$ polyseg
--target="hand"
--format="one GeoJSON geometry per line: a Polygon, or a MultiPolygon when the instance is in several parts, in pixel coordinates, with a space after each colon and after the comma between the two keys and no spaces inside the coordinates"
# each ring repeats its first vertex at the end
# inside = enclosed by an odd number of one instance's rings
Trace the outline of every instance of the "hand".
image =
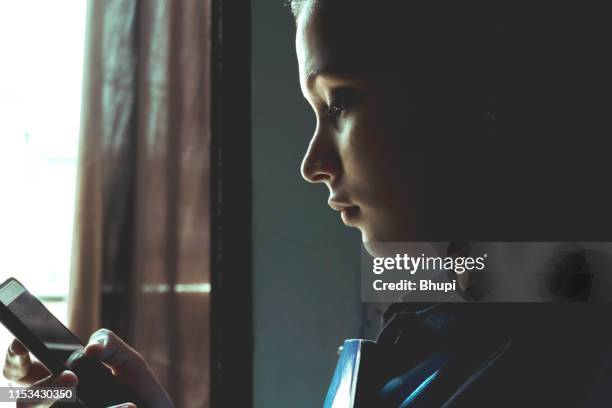
{"type": "Polygon", "coordinates": [[[173,403],[144,359],[140,354],[108,329],[100,329],[91,336],[88,344],[85,349],[85,354],[98,359],[111,368],[118,380],[131,387],[146,407],[157,408],[174,408],[173,403]]]}
{"type": "Polygon", "coordinates": [[[8,380],[20,383],[24,385],[31,385],[50,376],[50,372],[38,361],[32,362],[28,351],[23,344],[14,338],[7,351],[3,370],[3,374],[8,380]]]}
{"type": "MultiPolygon", "coordinates": [[[[69,371],[65,371],[56,376],[52,376],[48,370],[39,362],[32,362],[29,352],[18,340],[14,340],[9,347],[6,357],[3,372],[4,376],[8,379],[31,387],[64,387],[68,388],[77,386],[78,380],[75,374],[69,371]]],[[[44,408],[51,407],[55,401],[43,401],[45,402],[29,403],[16,402],[17,408],[44,408]]]]}
{"type": "MultiPolygon", "coordinates": [[[[156,408],[173,408],[173,403],[141,355],[109,330],[101,329],[92,335],[88,344],[85,349],[85,354],[97,358],[102,361],[112,369],[113,373],[119,380],[132,388],[147,407],[156,408]]],[[[39,362],[32,362],[30,355],[27,350],[17,339],[8,348],[3,374],[8,379],[28,386],[43,386],[76,387],[78,380],[75,374],[69,371],[63,372],[60,376],[52,377],[47,369],[39,362]]],[[[23,408],[40,408],[52,406],[52,402],[40,404],[24,404],[16,406],[23,408]]],[[[116,408],[136,408],[133,404],[126,403],[116,406],[116,408]]]]}

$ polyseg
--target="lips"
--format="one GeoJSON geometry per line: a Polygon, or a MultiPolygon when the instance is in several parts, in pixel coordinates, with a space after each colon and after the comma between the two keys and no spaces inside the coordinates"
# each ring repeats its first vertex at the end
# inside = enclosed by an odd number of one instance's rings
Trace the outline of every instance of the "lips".
{"type": "Polygon", "coordinates": [[[353,225],[357,220],[359,211],[359,207],[350,203],[348,200],[340,200],[332,195],[328,201],[329,206],[336,211],[340,212],[343,222],[347,225],[353,225]]]}
{"type": "Polygon", "coordinates": [[[335,199],[333,196],[328,199],[328,205],[333,209],[336,211],[342,211],[358,207],[346,201],[341,201],[336,198],[335,199]]]}
{"type": "Polygon", "coordinates": [[[341,211],[348,210],[348,209],[356,207],[356,206],[346,203],[341,203],[333,201],[328,201],[329,206],[336,211],[341,211]]]}

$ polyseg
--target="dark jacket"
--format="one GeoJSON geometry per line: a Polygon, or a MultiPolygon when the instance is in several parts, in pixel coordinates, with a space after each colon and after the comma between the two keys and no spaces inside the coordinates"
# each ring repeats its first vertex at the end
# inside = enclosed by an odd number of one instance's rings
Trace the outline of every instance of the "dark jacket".
{"type": "Polygon", "coordinates": [[[612,324],[612,307],[608,304],[569,303],[444,303],[429,305],[406,303],[392,304],[384,314],[384,327],[376,341],[385,352],[385,385],[381,391],[384,406],[410,407],[612,407],[612,324]]]}

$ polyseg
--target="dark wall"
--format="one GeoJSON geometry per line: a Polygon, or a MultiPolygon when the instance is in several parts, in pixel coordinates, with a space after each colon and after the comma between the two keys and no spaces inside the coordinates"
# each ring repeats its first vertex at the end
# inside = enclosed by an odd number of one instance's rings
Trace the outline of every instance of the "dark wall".
{"type": "Polygon", "coordinates": [[[325,186],[305,183],[299,172],[299,165],[315,126],[315,117],[300,92],[294,45],[294,28],[290,11],[279,1],[253,1],[253,98],[254,236],[255,406],[263,408],[293,408],[321,406],[337,359],[336,351],[344,338],[360,337],[361,319],[361,305],[359,299],[359,251],[360,233],[345,227],[338,216],[326,204],[328,193],[325,186]]]}

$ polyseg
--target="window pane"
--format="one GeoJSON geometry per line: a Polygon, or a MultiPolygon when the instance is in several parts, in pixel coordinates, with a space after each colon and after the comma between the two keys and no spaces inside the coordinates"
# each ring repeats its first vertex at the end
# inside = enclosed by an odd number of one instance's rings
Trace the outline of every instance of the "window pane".
{"type": "MultiPolygon", "coordinates": [[[[0,2],[0,53],[2,60],[0,67],[0,185],[2,189],[0,204],[0,280],[14,275],[35,295],[43,297],[49,309],[64,322],[66,318],[66,297],[68,290],[75,193],[82,78],[86,1],[65,0],[47,1],[20,0],[0,2]]],[[[0,353],[2,356],[11,336],[4,328],[0,328],[0,353]]]]}
{"type": "Polygon", "coordinates": [[[2,199],[0,203],[0,249],[3,275],[18,277],[35,295],[58,296],[67,294],[74,204],[76,165],[79,125],[86,1],[22,1],[0,2],[0,52],[3,58],[0,68],[0,182],[2,186],[2,199]]]}

